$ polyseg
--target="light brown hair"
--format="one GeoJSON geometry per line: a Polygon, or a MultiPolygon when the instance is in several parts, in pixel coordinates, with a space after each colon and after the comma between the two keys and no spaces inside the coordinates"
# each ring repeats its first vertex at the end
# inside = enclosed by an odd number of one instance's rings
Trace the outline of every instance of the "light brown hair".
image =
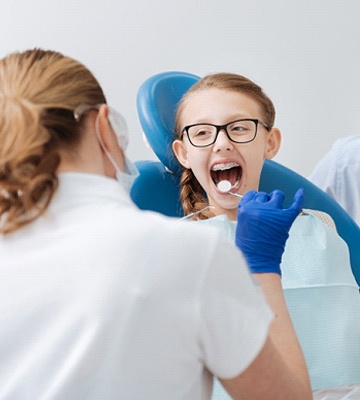
{"type": "Polygon", "coordinates": [[[64,146],[71,150],[79,143],[82,124],[77,122],[74,117],[74,110],[81,104],[93,105],[107,102],[99,84],[91,72],[82,64],[57,52],[36,49],[11,54],[0,61],[0,233],[6,234],[14,231],[38,218],[47,208],[58,185],[56,171],[60,161],[59,148],[64,146]]]}
{"type": "MultiPolygon", "coordinates": [[[[269,97],[265,94],[262,88],[251,80],[241,75],[232,73],[216,73],[205,76],[192,86],[183,96],[178,106],[176,115],[175,124],[176,139],[182,140],[182,134],[183,126],[181,126],[181,119],[183,111],[189,98],[195,93],[204,90],[212,88],[244,94],[258,103],[262,113],[262,119],[270,131],[273,128],[275,119],[275,109],[273,104],[269,97]]],[[[183,168],[180,183],[180,198],[184,211],[185,215],[187,215],[201,210],[208,205],[205,193],[191,169],[183,168]]],[[[207,210],[196,215],[194,218],[199,220],[206,219],[212,216],[211,211],[207,210]]]]}

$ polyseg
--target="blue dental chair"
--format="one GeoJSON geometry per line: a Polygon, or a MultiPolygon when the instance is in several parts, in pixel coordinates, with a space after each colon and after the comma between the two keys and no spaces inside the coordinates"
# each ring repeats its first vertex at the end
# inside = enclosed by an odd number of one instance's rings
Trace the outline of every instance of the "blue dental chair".
{"type": "MultiPolygon", "coordinates": [[[[173,71],[157,74],[147,79],[139,89],[137,97],[137,105],[140,121],[145,135],[154,152],[160,161],[136,161],[140,173],[131,190],[131,196],[134,202],[142,209],[152,210],[173,217],[182,217],[183,213],[179,197],[179,182],[182,169],[172,152],[171,145],[175,137],[173,129],[177,104],[183,95],[200,77],[184,72],[173,71]]],[[[288,168],[272,160],[265,160],[260,182],[260,190],[270,192],[275,189],[281,189],[285,195],[285,204],[290,204],[296,190],[301,187],[305,189],[305,201],[304,208],[314,209],[326,212],[333,218],[339,234],[348,244],[353,272],[357,282],[360,286],[360,228],[340,205],[324,192],[305,178],[288,168]]]]}

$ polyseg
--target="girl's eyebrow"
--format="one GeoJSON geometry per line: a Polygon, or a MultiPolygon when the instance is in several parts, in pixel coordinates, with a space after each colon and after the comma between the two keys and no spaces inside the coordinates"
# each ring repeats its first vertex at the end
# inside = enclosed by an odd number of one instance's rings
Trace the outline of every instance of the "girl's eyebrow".
{"type": "MultiPolygon", "coordinates": [[[[212,124],[221,125],[218,120],[212,119],[214,117],[199,118],[197,117],[189,123],[184,123],[181,125],[186,126],[196,124],[200,124],[204,123],[205,124],[207,123],[212,124]]],[[[251,119],[260,119],[261,121],[261,118],[256,117],[245,114],[241,114],[239,113],[237,114],[233,114],[232,116],[224,118],[225,123],[242,119],[250,118],[251,119]]]]}

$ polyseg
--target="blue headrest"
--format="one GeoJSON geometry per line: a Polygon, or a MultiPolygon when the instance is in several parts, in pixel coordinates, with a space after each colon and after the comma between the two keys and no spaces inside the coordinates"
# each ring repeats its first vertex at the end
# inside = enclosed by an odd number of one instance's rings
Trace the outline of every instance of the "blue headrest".
{"type": "Polygon", "coordinates": [[[175,174],[180,174],[182,170],[181,166],[172,153],[172,143],[175,138],[174,125],[177,105],[184,93],[195,83],[201,78],[192,74],[173,71],[157,74],[147,79],[140,87],[137,96],[137,105],[140,122],[143,128],[144,133],[150,145],[157,156],[164,166],[175,174]]]}

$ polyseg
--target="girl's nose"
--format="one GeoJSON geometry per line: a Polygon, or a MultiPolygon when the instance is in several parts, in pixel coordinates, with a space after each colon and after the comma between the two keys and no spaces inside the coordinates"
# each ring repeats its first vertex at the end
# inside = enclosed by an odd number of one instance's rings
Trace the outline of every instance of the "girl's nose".
{"type": "Polygon", "coordinates": [[[217,138],[214,144],[213,151],[217,152],[221,150],[232,150],[233,148],[233,143],[229,138],[224,130],[221,130],[218,134],[217,138]]]}

